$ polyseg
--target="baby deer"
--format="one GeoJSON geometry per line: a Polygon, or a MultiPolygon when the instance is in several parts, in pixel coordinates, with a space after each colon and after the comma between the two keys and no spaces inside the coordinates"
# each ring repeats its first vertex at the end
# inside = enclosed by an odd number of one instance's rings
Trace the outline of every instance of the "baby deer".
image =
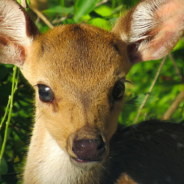
{"type": "Polygon", "coordinates": [[[111,184],[115,183],[122,184],[184,184],[184,125],[156,122],[145,122],[138,125],[125,128],[118,128],[118,116],[122,109],[125,89],[124,83],[127,74],[132,66],[138,62],[157,59],[161,58],[171,51],[183,34],[184,26],[184,0],[146,0],[140,2],[123,17],[119,19],[111,32],[106,31],[97,27],[85,24],[75,25],[64,25],[56,27],[45,34],[41,35],[20,5],[13,0],[0,0],[0,62],[13,64],[19,67],[25,77],[36,90],[35,105],[36,111],[34,128],[29,149],[23,179],[24,184],[111,184]]]}

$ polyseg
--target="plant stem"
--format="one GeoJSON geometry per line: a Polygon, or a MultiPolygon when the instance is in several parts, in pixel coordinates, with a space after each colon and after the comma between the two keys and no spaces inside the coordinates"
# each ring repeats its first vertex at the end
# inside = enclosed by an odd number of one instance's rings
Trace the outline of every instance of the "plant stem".
{"type": "Polygon", "coordinates": [[[12,111],[13,105],[13,99],[15,91],[17,87],[18,82],[15,80],[16,78],[17,67],[15,66],[14,65],[13,72],[12,86],[11,93],[11,97],[10,95],[7,107],[5,114],[3,118],[4,120],[1,122],[3,125],[3,121],[4,121],[7,114],[8,111],[8,117],[6,124],[4,138],[1,151],[0,154],[0,165],[1,167],[1,163],[5,148],[7,140],[8,133],[8,129],[11,118],[12,111]],[[7,109],[9,108],[9,113],[8,110],[7,109]]]}
{"type": "Polygon", "coordinates": [[[149,96],[150,95],[153,88],[155,84],[162,69],[166,60],[166,57],[164,57],[159,67],[155,77],[153,81],[147,94],[146,94],[144,99],[138,111],[138,113],[134,121],[134,124],[136,124],[143,108],[149,96]]]}

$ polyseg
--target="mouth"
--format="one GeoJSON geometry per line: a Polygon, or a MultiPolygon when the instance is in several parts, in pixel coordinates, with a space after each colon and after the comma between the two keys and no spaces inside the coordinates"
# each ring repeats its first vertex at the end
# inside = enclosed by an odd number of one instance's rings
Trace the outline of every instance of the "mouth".
{"type": "Polygon", "coordinates": [[[72,158],[75,162],[83,164],[81,163],[91,163],[95,161],[85,160],[84,160],[77,158],[73,158],[72,156],[72,158]]]}
{"type": "Polygon", "coordinates": [[[71,157],[71,162],[77,167],[83,169],[87,171],[92,169],[97,166],[100,161],[88,160],[83,160],[79,158],[77,158],[71,157]]]}

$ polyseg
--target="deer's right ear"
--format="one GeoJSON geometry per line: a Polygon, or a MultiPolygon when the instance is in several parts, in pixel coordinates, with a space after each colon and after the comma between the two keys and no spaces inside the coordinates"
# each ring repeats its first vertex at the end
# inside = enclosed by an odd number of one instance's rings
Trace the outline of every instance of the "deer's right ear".
{"type": "Polygon", "coordinates": [[[177,43],[183,33],[184,27],[184,0],[146,0],[142,1],[130,11],[129,11],[125,17],[119,19],[113,30],[114,33],[118,34],[121,38],[127,45],[127,49],[128,55],[132,64],[142,61],[152,60],[159,59],[163,57],[169,53],[177,43]]]}
{"type": "Polygon", "coordinates": [[[39,33],[36,27],[32,21],[29,18],[24,10],[16,1],[12,0],[0,0],[0,63],[13,64],[19,67],[20,68],[23,66],[28,50],[29,47],[32,43],[34,39],[39,33]]]}

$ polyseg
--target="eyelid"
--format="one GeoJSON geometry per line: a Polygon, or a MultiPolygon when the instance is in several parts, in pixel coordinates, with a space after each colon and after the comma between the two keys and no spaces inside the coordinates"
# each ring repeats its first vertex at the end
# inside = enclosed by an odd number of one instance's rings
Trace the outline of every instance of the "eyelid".
{"type": "Polygon", "coordinates": [[[128,80],[124,80],[124,83],[128,83],[133,84],[132,82],[128,80]]]}
{"type": "Polygon", "coordinates": [[[37,88],[41,85],[51,88],[49,85],[43,83],[39,83],[32,86],[35,88],[37,88]]]}
{"type": "Polygon", "coordinates": [[[121,79],[117,80],[117,82],[123,82],[124,83],[128,81],[124,78],[119,78],[121,79]]]}

